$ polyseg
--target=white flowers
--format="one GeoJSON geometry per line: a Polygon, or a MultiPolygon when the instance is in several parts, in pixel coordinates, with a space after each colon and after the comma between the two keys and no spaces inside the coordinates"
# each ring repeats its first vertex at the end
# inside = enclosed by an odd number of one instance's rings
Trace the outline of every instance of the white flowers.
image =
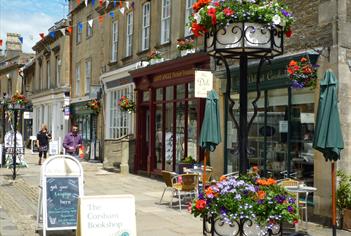
{"type": "Polygon", "coordinates": [[[281,17],[280,16],[276,14],[277,15],[274,15],[272,19],[273,23],[273,24],[278,25],[280,25],[281,21],[281,17]]]}

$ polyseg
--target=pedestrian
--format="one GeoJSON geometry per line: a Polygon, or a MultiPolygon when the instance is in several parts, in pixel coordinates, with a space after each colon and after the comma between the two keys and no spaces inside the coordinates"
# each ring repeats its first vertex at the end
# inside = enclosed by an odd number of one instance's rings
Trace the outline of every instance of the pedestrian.
{"type": "Polygon", "coordinates": [[[74,124],[73,126],[72,124],[71,132],[70,132],[67,134],[66,135],[63,142],[63,147],[65,148],[66,154],[70,155],[78,159],[79,159],[79,149],[82,145],[82,138],[80,134],[78,134],[78,126],[74,124]]]}
{"type": "Polygon", "coordinates": [[[37,136],[37,146],[39,150],[39,159],[38,164],[41,165],[42,157],[45,159],[47,158],[47,153],[49,146],[49,142],[51,138],[52,138],[50,133],[48,131],[47,126],[46,124],[42,124],[41,129],[38,133],[37,136]]]}

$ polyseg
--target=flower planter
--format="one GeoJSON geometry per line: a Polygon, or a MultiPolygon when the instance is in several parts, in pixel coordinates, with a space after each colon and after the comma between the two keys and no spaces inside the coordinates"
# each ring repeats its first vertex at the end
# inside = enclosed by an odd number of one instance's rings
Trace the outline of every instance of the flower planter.
{"type": "Polygon", "coordinates": [[[151,65],[163,62],[164,60],[164,58],[160,58],[158,59],[150,59],[149,64],[150,62],[150,66],[151,65]]]}
{"type": "Polygon", "coordinates": [[[195,53],[195,48],[191,49],[181,50],[180,53],[181,57],[185,56],[189,54],[195,53]]]}
{"type": "Polygon", "coordinates": [[[283,32],[279,26],[274,27],[264,24],[242,22],[244,23],[232,23],[225,26],[221,26],[217,25],[215,31],[216,31],[215,36],[213,30],[211,31],[206,39],[207,50],[210,55],[214,55],[219,52],[225,55],[232,54],[237,54],[245,52],[247,53],[251,53],[257,56],[263,55],[268,53],[274,55],[282,54],[283,32]]]}
{"type": "Polygon", "coordinates": [[[346,230],[351,230],[351,209],[344,209],[343,220],[343,224],[342,228],[346,230]]]}

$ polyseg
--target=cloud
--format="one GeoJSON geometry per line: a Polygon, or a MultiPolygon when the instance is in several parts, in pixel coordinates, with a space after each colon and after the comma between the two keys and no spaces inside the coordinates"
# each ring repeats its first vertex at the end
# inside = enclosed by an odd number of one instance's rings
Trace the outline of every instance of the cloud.
{"type": "MultiPolygon", "coordinates": [[[[32,48],[40,39],[39,33],[43,33],[47,34],[49,28],[53,26],[54,23],[65,17],[64,8],[58,3],[65,1],[53,0],[48,1],[46,0],[16,0],[8,1],[4,4],[5,1],[0,0],[1,4],[0,5],[0,27],[1,33],[0,38],[6,41],[6,33],[19,33],[23,38],[23,43],[22,48],[24,52],[33,52],[32,48]],[[61,12],[57,9],[63,10],[61,12]]],[[[5,49],[5,41],[2,48],[5,49]]]]}

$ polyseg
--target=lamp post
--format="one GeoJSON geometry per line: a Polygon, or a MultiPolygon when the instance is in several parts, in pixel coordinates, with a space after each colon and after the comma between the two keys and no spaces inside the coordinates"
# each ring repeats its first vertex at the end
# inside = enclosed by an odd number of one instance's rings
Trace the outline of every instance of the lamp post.
{"type": "Polygon", "coordinates": [[[279,26],[256,23],[241,22],[239,23],[232,23],[224,26],[219,24],[213,26],[212,30],[205,35],[205,51],[211,56],[218,60],[222,61],[225,67],[227,84],[226,85],[226,99],[230,101],[229,109],[230,115],[238,131],[239,167],[240,174],[247,174],[248,164],[247,152],[248,148],[248,132],[253,121],[257,114],[257,107],[256,103],[260,97],[260,91],[259,87],[260,79],[260,71],[264,62],[271,59],[276,56],[283,54],[283,29],[279,26]],[[229,64],[229,59],[239,59],[240,63],[240,81],[239,90],[240,106],[239,111],[240,115],[239,124],[235,118],[233,109],[235,102],[230,98],[231,86],[231,78],[229,64]],[[252,59],[260,60],[256,80],[256,99],[252,102],[254,109],[254,113],[250,120],[247,120],[248,96],[248,83],[247,79],[248,61],[252,59]]]}

